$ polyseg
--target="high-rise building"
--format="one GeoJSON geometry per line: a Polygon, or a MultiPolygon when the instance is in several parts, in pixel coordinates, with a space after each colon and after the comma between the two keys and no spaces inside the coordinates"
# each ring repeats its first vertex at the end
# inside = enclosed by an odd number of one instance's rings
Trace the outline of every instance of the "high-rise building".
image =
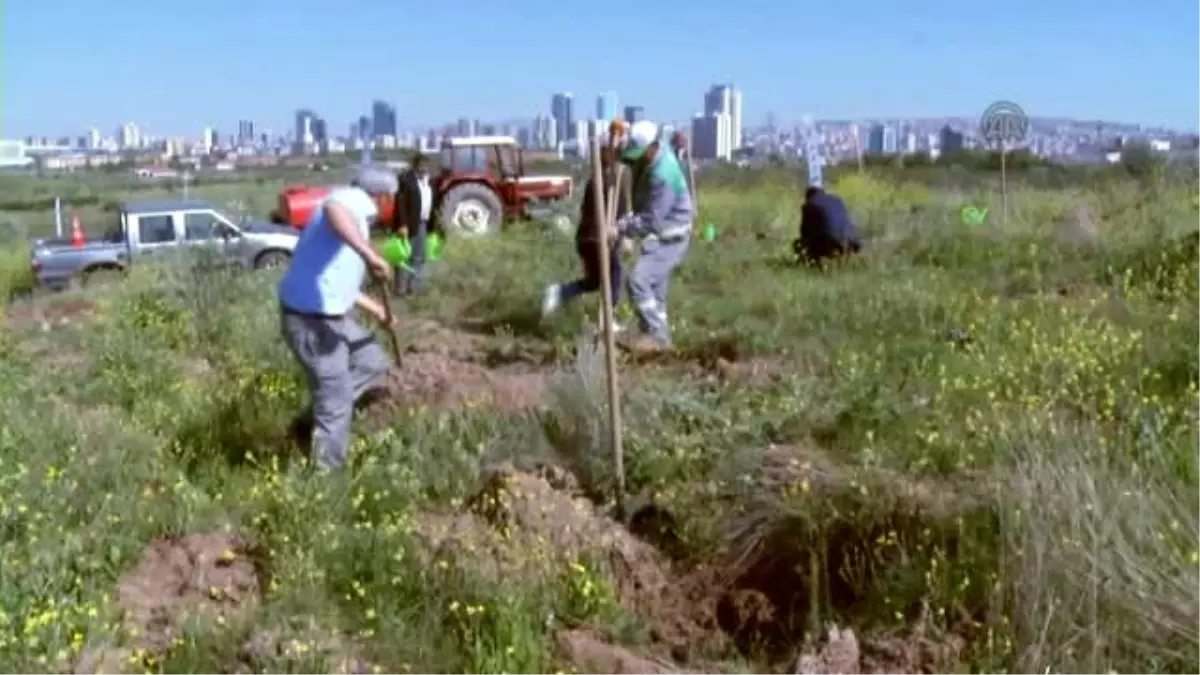
{"type": "Polygon", "coordinates": [[[87,149],[94,150],[100,148],[102,139],[99,130],[95,128],[91,128],[88,132],[86,145],[87,149]]]}
{"type": "Polygon", "coordinates": [[[315,141],[314,130],[314,123],[317,118],[316,114],[312,111],[307,109],[301,109],[296,112],[295,116],[294,141],[298,146],[302,146],[306,148],[313,145],[315,141]]]}
{"type": "Polygon", "coordinates": [[[882,141],[883,153],[888,154],[896,154],[898,151],[898,145],[897,130],[894,126],[889,124],[884,127],[882,141]]]}
{"type": "Polygon", "coordinates": [[[238,125],[238,129],[237,140],[239,144],[253,144],[255,137],[253,121],[247,120],[239,120],[238,125]]]}
{"type": "Polygon", "coordinates": [[[573,112],[573,95],[569,92],[553,94],[551,105],[551,116],[555,122],[557,138],[560,143],[565,142],[574,137],[576,128],[573,112]]]}
{"type": "Polygon", "coordinates": [[[218,133],[216,129],[209,127],[205,127],[203,131],[202,140],[202,146],[204,154],[211,154],[218,144],[218,133]]]}
{"type": "Polygon", "coordinates": [[[720,137],[728,139],[728,150],[719,157],[726,159],[731,159],[733,150],[742,147],[742,94],[731,85],[715,85],[705,94],[704,113],[705,117],[714,117],[722,115],[727,128],[720,132],[720,137]]]}
{"type": "Polygon", "coordinates": [[[871,126],[867,134],[866,152],[873,155],[884,154],[884,143],[885,129],[883,125],[878,123],[871,126]]]}
{"type": "Polygon", "coordinates": [[[964,144],[964,135],[952,129],[949,125],[945,125],[939,132],[939,151],[942,156],[963,150],[964,144]]]}
{"type": "Polygon", "coordinates": [[[384,101],[376,100],[372,106],[372,118],[373,124],[372,129],[374,137],[393,136],[397,136],[397,114],[395,106],[384,101]]]}
{"type": "Polygon", "coordinates": [[[644,109],[642,106],[626,106],[624,109],[624,118],[626,122],[632,124],[645,118],[644,109]]]}
{"type": "Polygon", "coordinates": [[[372,138],[373,126],[372,118],[366,115],[361,115],[358,119],[352,136],[361,140],[366,140],[372,138]]]}
{"type": "Polygon", "coordinates": [[[697,115],[692,121],[691,135],[693,158],[699,160],[730,159],[732,155],[732,148],[730,135],[731,125],[730,116],[722,111],[711,114],[697,115]]]}
{"type": "Polygon", "coordinates": [[[616,92],[609,91],[598,95],[596,105],[596,119],[610,121],[616,117],[618,109],[618,100],[616,92]]]}
{"type": "Polygon", "coordinates": [[[117,131],[117,139],[118,145],[122,150],[139,149],[142,145],[142,136],[137,124],[130,122],[121,124],[117,131]]]}

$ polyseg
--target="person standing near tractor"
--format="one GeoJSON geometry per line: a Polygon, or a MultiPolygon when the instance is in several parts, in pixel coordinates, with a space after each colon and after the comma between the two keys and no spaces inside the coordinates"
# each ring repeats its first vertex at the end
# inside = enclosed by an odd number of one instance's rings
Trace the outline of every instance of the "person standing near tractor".
{"type": "Polygon", "coordinates": [[[424,267],[427,255],[427,239],[434,198],[426,157],[418,153],[413,159],[410,168],[399,177],[393,214],[394,228],[396,235],[409,240],[411,253],[406,269],[399,268],[395,270],[395,292],[398,296],[422,292],[424,284],[424,267]]]}
{"type": "MultiPolygon", "coordinates": [[[[576,251],[582,263],[584,274],[582,278],[565,284],[552,284],[545,289],[542,304],[542,316],[547,317],[553,313],[563,304],[581,295],[599,290],[601,282],[601,223],[596,222],[593,183],[597,177],[593,176],[586,185],[582,202],[579,223],[576,233],[576,251]]],[[[621,171],[620,184],[617,184],[617,150],[614,142],[601,150],[602,180],[602,191],[607,195],[610,188],[616,184],[618,218],[630,211],[631,176],[629,171],[621,171]]],[[[613,238],[609,243],[611,248],[609,259],[611,297],[614,308],[619,305],[622,271],[618,238],[613,238]]],[[[621,327],[614,322],[613,331],[620,331],[621,327]]]]}
{"type": "Polygon", "coordinates": [[[366,271],[386,282],[392,273],[392,266],[373,249],[369,241],[370,226],[379,212],[378,200],[397,191],[397,177],[388,169],[362,165],[349,186],[333,189],[301,234],[288,269],[278,286],[283,337],[305,372],[311,399],[311,411],[297,419],[292,432],[303,435],[311,423],[311,460],[319,470],[328,471],[345,466],[355,402],[380,386],[379,380],[390,368],[389,360],[371,333],[352,318],[350,311],[356,307],[385,324],[389,318],[384,306],[361,291],[366,271]]]}
{"type": "Polygon", "coordinates": [[[630,276],[629,289],[642,333],[627,345],[632,351],[647,353],[666,351],[672,349],[667,310],[667,295],[670,277],[688,252],[693,216],[693,204],[684,171],[674,153],[659,140],[658,124],[643,120],[632,124],[621,160],[633,167],[634,174],[646,180],[646,189],[635,192],[633,212],[617,219],[615,236],[641,240],[640,254],[630,276]]]}

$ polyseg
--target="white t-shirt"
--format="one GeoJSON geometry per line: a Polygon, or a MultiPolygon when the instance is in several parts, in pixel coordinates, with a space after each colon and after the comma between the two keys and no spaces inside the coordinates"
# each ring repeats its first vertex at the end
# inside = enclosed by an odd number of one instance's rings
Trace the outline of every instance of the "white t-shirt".
{"type": "Polygon", "coordinates": [[[378,213],[377,205],[366,192],[356,187],[335,188],[315,211],[313,217],[302,233],[294,250],[290,266],[278,287],[278,299],[287,308],[296,312],[340,316],[349,312],[360,293],[365,276],[366,266],[362,258],[340,238],[328,223],[324,211],[325,202],[335,201],[350,211],[362,236],[368,239],[371,225],[378,213]]]}

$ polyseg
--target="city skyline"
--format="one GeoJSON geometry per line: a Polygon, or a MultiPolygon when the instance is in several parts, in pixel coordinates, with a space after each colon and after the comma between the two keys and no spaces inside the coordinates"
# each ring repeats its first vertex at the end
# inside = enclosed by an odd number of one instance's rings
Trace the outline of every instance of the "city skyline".
{"type": "Polygon", "coordinates": [[[746,122],[757,123],[769,112],[786,121],[808,114],[820,119],[911,118],[969,115],[997,99],[1012,99],[1043,116],[1087,118],[1195,131],[1199,106],[1195,4],[1169,0],[1142,8],[1134,22],[1114,0],[1103,0],[1082,12],[1063,4],[1015,0],[1002,6],[953,6],[931,0],[915,0],[900,7],[873,0],[855,5],[777,6],[758,13],[735,7],[697,7],[670,0],[650,5],[620,0],[586,22],[587,30],[616,37],[602,60],[590,55],[578,16],[539,0],[517,0],[520,7],[486,8],[465,17],[451,7],[412,2],[386,6],[371,0],[361,13],[402,17],[411,6],[426,28],[401,41],[365,40],[354,31],[325,31],[345,19],[338,8],[310,0],[167,6],[134,0],[103,8],[83,0],[62,0],[57,3],[15,3],[5,11],[5,100],[0,136],[75,134],[92,125],[109,130],[130,119],[163,135],[187,134],[203,126],[231,128],[244,118],[274,129],[287,128],[293,108],[311,105],[340,130],[376,98],[392,101],[402,125],[426,127],[459,117],[505,119],[542,112],[547,91],[619,92],[621,104],[637,103],[654,120],[686,120],[698,108],[693,94],[715,81],[733,81],[756,100],[746,122]],[[639,40],[633,20],[671,27],[687,40],[639,40]],[[43,31],[66,15],[88,31],[43,31]],[[447,50],[442,46],[448,25],[464,49],[447,50]],[[321,45],[320,57],[300,57],[302,44],[321,45]],[[811,55],[838,54],[804,68],[811,55]],[[499,46],[497,35],[527,35],[499,46]],[[422,67],[407,68],[413,54],[421,54],[422,67]],[[287,36],[285,43],[257,36],[287,36]]]}

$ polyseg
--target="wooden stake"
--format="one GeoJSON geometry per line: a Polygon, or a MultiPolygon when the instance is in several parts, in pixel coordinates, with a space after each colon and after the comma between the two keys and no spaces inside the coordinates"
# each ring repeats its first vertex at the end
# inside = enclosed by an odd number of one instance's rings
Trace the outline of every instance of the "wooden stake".
{"type": "Polygon", "coordinates": [[[1001,140],[1001,152],[1000,156],[1001,168],[1001,186],[1002,208],[1002,226],[1007,230],[1008,220],[1008,210],[1006,166],[1007,143],[1001,140]]]}
{"type": "Polygon", "coordinates": [[[693,146],[692,137],[687,135],[686,154],[686,166],[688,173],[692,202],[693,213],[694,217],[698,214],[698,188],[696,184],[694,166],[692,155],[692,150],[693,146]]]}
{"type": "Polygon", "coordinates": [[[396,328],[390,294],[385,281],[377,281],[378,292],[384,311],[386,326],[389,335],[392,352],[396,366],[401,366],[401,349],[399,337],[396,331],[396,328]]]}
{"type": "Polygon", "coordinates": [[[603,181],[603,167],[601,161],[601,144],[599,138],[593,138],[591,145],[592,169],[592,182],[594,213],[598,226],[602,308],[602,325],[606,362],[606,376],[611,450],[613,457],[616,482],[616,506],[618,519],[625,520],[625,481],[619,387],[617,377],[617,357],[613,324],[613,303],[610,272],[611,256],[608,231],[613,223],[609,219],[609,212],[615,212],[615,207],[606,209],[603,181]]]}

